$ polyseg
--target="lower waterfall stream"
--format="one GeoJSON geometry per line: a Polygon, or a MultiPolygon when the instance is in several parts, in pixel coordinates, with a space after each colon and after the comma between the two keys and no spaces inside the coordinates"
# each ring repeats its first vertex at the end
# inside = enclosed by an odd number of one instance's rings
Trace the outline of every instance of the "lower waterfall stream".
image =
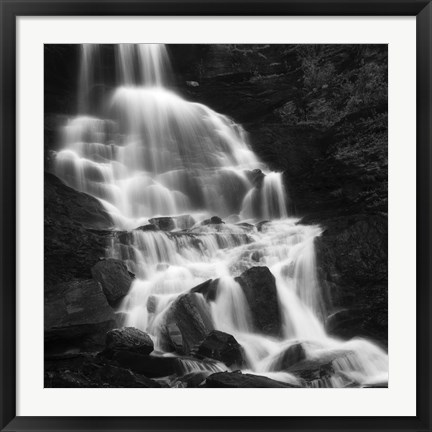
{"type": "MultiPolygon", "coordinates": [[[[326,307],[317,275],[314,241],[322,232],[321,226],[303,225],[289,214],[289,191],[285,190],[281,173],[273,172],[253,154],[241,125],[203,105],[187,101],[165,86],[166,75],[171,68],[166,48],[162,45],[144,46],[130,44],[119,46],[116,59],[120,73],[119,84],[100,108],[97,116],[86,113],[86,99],[91,90],[98,45],[82,45],[79,115],[70,119],[64,128],[63,147],[56,155],[55,172],[67,185],[98,198],[112,218],[119,235],[114,236],[107,250],[107,257],[122,259],[136,276],[131,288],[118,309],[126,325],[148,332],[154,342],[156,351],[168,356],[175,355],[166,345],[166,317],[176,299],[209,280],[216,281],[217,288],[211,297],[197,291],[192,293],[196,306],[209,319],[211,327],[233,336],[244,350],[245,362],[242,372],[266,376],[275,380],[308,387],[344,387],[387,383],[388,354],[373,342],[360,338],[344,341],[328,336],[325,330],[326,307]],[[281,331],[273,335],[257,330],[249,302],[238,279],[247,269],[266,266],[274,277],[281,331]],[[302,349],[303,364],[331,365],[332,373],[305,380],[286,366],[286,352],[302,349]]],[[[207,374],[232,369],[220,362],[199,362],[188,356],[180,357],[185,374],[197,372],[207,374]]]]}

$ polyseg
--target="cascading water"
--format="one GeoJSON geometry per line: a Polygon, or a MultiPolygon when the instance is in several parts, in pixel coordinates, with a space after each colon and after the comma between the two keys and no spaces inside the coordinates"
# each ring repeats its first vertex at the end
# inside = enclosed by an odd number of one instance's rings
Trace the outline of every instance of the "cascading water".
{"type": "MultiPolygon", "coordinates": [[[[162,334],[165,315],[178,297],[208,279],[219,279],[215,299],[207,300],[197,293],[200,307],[206,309],[215,328],[233,335],[245,351],[247,371],[282,381],[315,387],[336,387],[386,381],[388,359],[386,353],[369,341],[361,339],[344,342],[328,337],[323,326],[324,304],[316,275],[314,240],[321,232],[320,227],[298,225],[297,220],[288,216],[288,201],[281,174],[269,171],[250,149],[243,129],[231,120],[201,104],[186,101],[165,86],[170,69],[166,46],[125,44],[116,46],[116,67],[119,84],[99,109],[100,117],[89,117],[88,102],[96,74],[94,68],[99,54],[97,45],[85,45],[82,49],[79,98],[79,114],[64,127],[64,143],[56,158],[54,171],[70,186],[97,197],[109,212],[122,235],[114,237],[106,254],[124,260],[137,277],[119,309],[125,315],[125,325],[142,329],[152,336],[158,349],[163,351],[162,334]],[[253,266],[267,266],[275,277],[282,327],[280,337],[271,337],[255,331],[248,301],[235,277],[253,266]],[[332,375],[306,380],[283,369],[287,351],[301,349],[307,361],[331,365],[332,375]],[[135,229],[153,222],[154,217],[168,217],[174,222],[168,231],[135,229]],[[201,224],[204,219],[216,214],[226,220],[224,224],[201,224]],[[270,221],[258,227],[254,224],[264,219],[270,221]]],[[[203,364],[183,358],[185,373],[202,372],[203,364]]],[[[218,363],[211,363],[206,372],[225,370],[218,363]]]]}

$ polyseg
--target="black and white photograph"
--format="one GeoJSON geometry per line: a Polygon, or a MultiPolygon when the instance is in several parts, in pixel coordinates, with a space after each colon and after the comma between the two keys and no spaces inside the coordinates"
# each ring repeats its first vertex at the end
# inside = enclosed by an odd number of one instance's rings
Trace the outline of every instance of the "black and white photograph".
{"type": "Polygon", "coordinates": [[[309,388],[387,388],[388,381],[388,44],[150,44],[143,42],[126,44],[44,44],[44,388],[309,388]]]}

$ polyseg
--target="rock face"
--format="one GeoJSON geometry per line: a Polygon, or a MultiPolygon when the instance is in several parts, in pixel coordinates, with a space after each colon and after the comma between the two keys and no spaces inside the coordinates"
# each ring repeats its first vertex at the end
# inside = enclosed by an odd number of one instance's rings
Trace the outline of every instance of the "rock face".
{"type": "Polygon", "coordinates": [[[173,357],[161,357],[145,355],[127,351],[114,351],[111,355],[111,359],[118,363],[122,367],[151,378],[164,377],[175,374],[178,369],[178,360],[173,357]]]}
{"type": "Polygon", "coordinates": [[[260,169],[255,169],[250,171],[246,171],[245,173],[249,180],[255,187],[260,188],[261,188],[265,175],[260,169]]]}
{"type": "Polygon", "coordinates": [[[210,218],[205,220],[200,224],[202,225],[211,225],[224,224],[223,220],[219,217],[218,216],[214,216],[210,218]]]}
{"type": "Polygon", "coordinates": [[[76,191],[68,187],[52,174],[45,173],[44,182],[44,283],[47,288],[60,282],[64,282],[77,278],[92,278],[90,268],[105,256],[105,250],[111,235],[109,231],[113,224],[109,216],[105,211],[99,201],[88,195],[76,191]]]}
{"type": "Polygon", "coordinates": [[[50,358],[47,358],[45,362],[44,387],[69,388],[157,388],[161,385],[145,376],[136,374],[127,369],[120,367],[114,363],[100,356],[94,356],[86,354],[81,354],[77,355],[67,355],[50,358]]]}
{"type": "MultiPolygon", "coordinates": [[[[293,374],[302,380],[308,387],[328,387],[329,380],[335,376],[335,372],[334,362],[348,358],[351,353],[347,351],[337,351],[330,353],[328,353],[317,359],[309,360],[304,360],[293,365],[292,367],[288,368],[288,372],[293,374]],[[322,384],[326,382],[326,386],[322,384]]],[[[339,376],[339,379],[346,380],[346,384],[350,384],[350,380],[344,376],[339,376]]]]}
{"type": "Polygon", "coordinates": [[[263,376],[248,374],[244,374],[237,372],[220,372],[222,373],[211,374],[206,380],[204,387],[211,388],[284,388],[295,387],[295,386],[277,381],[271,379],[263,376]]]}
{"type": "Polygon", "coordinates": [[[150,231],[157,231],[158,229],[158,227],[156,225],[152,224],[148,224],[136,228],[136,230],[145,231],[143,232],[150,231]]]}
{"type": "Polygon", "coordinates": [[[154,347],[153,341],[148,334],[132,327],[127,327],[110,330],[106,335],[106,348],[115,351],[127,351],[142,354],[149,354],[153,351],[154,347]]]}
{"type": "Polygon", "coordinates": [[[80,348],[89,347],[94,350],[103,345],[105,337],[105,333],[116,326],[114,313],[108,303],[99,283],[93,280],[75,280],[57,285],[45,293],[44,321],[45,329],[45,341],[47,345],[53,344],[59,346],[63,343],[80,348]]]}
{"type": "Polygon", "coordinates": [[[267,267],[252,267],[240,275],[236,280],[242,288],[250,307],[254,324],[258,332],[273,336],[279,336],[281,331],[281,317],[279,308],[275,278],[267,267]]]}
{"type": "Polygon", "coordinates": [[[122,261],[110,258],[102,260],[92,267],[91,271],[93,278],[100,283],[110,305],[115,306],[128,292],[132,283],[133,279],[126,266],[122,261]]]}
{"type": "Polygon", "coordinates": [[[173,218],[171,217],[160,217],[156,218],[149,219],[149,223],[156,226],[159,229],[165,231],[170,231],[176,228],[176,226],[173,218]]]}
{"type": "Polygon", "coordinates": [[[189,354],[192,348],[203,341],[210,332],[214,329],[211,317],[208,308],[202,295],[194,293],[188,293],[177,298],[171,306],[165,317],[165,337],[167,344],[172,346],[175,350],[182,354],[189,354]]]}
{"type": "Polygon", "coordinates": [[[165,231],[171,231],[175,229],[190,229],[195,223],[195,219],[191,216],[186,214],[186,215],[175,216],[171,217],[159,217],[150,219],[149,223],[155,226],[157,229],[165,231]]]}
{"type": "Polygon", "coordinates": [[[206,281],[191,289],[190,293],[199,293],[203,295],[206,301],[213,301],[215,300],[217,296],[219,278],[214,280],[210,279],[206,281]]]}
{"type": "Polygon", "coordinates": [[[327,321],[327,330],[331,333],[344,338],[350,338],[356,336],[364,336],[372,338],[386,345],[387,337],[387,315],[388,311],[387,298],[388,265],[387,216],[383,214],[375,215],[361,215],[332,219],[325,222],[326,228],[322,235],[316,239],[316,252],[318,272],[325,295],[329,317],[327,321]]]}
{"type": "Polygon", "coordinates": [[[288,347],[278,358],[273,365],[273,369],[279,371],[286,370],[301,361],[306,360],[306,353],[302,343],[297,343],[288,347]]]}
{"type": "Polygon", "coordinates": [[[235,365],[237,367],[244,366],[245,362],[243,349],[233,336],[223,332],[215,330],[213,330],[203,341],[195,352],[195,356],[211,358],[222,362],[229,366],[235,365]]]}

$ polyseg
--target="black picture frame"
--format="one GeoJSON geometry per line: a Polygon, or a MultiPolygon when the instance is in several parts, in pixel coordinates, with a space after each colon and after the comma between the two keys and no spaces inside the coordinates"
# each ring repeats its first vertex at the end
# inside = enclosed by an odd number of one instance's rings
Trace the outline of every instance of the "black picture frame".
{"type": "Polygon", "coordinates": [[[0,248],[0,270],[1,278],[0,301],[1,308],[0,401],[0,431],[30,431],[55,430],[59,431],[122,430],[292,430],[343,430],[347,431],[376,430],[431,431],[431,338],[431,271],[432,267],[431,244],[431,201],[432,87],[432,5],[430,1],[422,0],[224,0],[215,1],[195,0],[125,0],[97,1],[25,0],[0,0],[1,24],[1,105],[0,132],[1,190],[2,202],[0,216],[1,233],[0,248]],[[417,223],[417,355],[417,415],[412,417],[174,417],[21,417],[16,415],[16,298],[16,138],[16,18],[20,16],[111,16],[139,15],[154,16],[158,15],[201,16],[255,15],[328,16],[334,15],[365,16],[416,16],[417,34],[417,197],[416,219],[417,223]]]}

